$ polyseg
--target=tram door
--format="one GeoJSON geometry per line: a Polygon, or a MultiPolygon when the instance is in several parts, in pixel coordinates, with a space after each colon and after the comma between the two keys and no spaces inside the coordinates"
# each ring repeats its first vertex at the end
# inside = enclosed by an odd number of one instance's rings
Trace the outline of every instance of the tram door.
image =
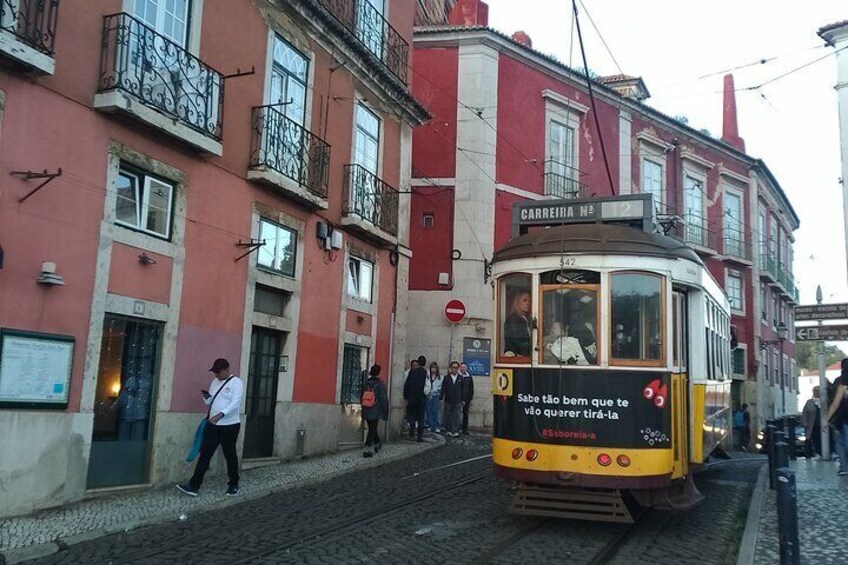
{"type": "Polygon", "coordinates": [[[689,390],[688,381],[688,319],[687,294],[682,289],[673,289],[673,357],[672,392],[673,407],[672,420],[672,439],[674,462],[673,478],[680,478],[688,473],[688,435],[687,431],[689,390]]]}

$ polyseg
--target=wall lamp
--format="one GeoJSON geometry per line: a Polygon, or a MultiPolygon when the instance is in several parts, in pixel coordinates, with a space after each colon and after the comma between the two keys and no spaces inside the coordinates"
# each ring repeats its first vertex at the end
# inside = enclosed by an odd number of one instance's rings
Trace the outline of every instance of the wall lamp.
{"type": "Polygon", "coordinates": [[[41,266],[41,273],[36,282],[43,285],[50,286],[64,286],[65,283],[62,277],[56,273],[56,263],[44,261],[41,266]]]}

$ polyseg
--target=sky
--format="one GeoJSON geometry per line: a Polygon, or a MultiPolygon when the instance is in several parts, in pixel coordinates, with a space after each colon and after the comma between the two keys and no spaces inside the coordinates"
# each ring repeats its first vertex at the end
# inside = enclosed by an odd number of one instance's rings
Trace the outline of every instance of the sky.
{"type": "MultiPolygon", "coordinates": [[[[763,159],[776,177],[800,219],[801,228],[796,233],[794,273],[803,304],[815,304],[816,285],[821,284],[825,303],[848,302],[842,198],[835,55],[815,33],[821,26],[848,18],[848,3],[844,0],[818,0],[801,4],[784,0],[713,0],[706,2],[671,0],[578,0],[581,27],[589,67],[602,75],[625,73],[642,77],[652,95],[647,104],[667,114],[687,116],[690,126],[709,129],[716,137],[721,137],[723,71],[773,57],[777,59],[732,71],[737,89],[758,85],[817,58],[828,57],[756,90],[736,92],[740,136],[745,140],[747,153],[763,159]]],[[[571,0],[489,0],[489,25],[508,34],[521,30],[531,35],[534,49],[554,55],[568,65],[571,42],[572,19],[571,0]]],[[[582,67],[575,33],[573,66],[582,67]]]]}

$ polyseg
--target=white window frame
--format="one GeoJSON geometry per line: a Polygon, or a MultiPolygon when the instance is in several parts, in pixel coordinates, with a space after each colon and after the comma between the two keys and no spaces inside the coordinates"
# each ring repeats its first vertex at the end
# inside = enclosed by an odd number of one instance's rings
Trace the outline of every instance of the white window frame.
{"type": "Polygon", "coordinates": [[[541,92],[545,102],[545,120],[544,124],[545,130],[545,166],[547,171],[547,163],[551,159],[552,125],[556,123],[571,129],[573,137],[571,163],[566,163],[573,176],[568,177],[575,181],[580,182],[580,140],[581,122],[589,108],[558,93],[549,90],[545,90],[541,92]]]}
{"type": "Polygon", "coordinates": [[[761,310],[760,315],[761,319],[761,323],[767,325],[769,324],[769,303],[770,297],[769,288],[762,280],[759,284],[759,288],[761,304],[761,310]]]}
{"type": "MultiPolygon", "coordinates": [[[[199,55],[202,17],[203,7],[205,0],[187,0],[187,4],[186,37],[183,43],[183,48],[196,56],[199,55]]],[[[122,5],[122,11],[134,16],[136,0],[123,0],[122,5]]],[[[157,32],[164,34],[163,31],[157,28],[157,32]]],[[[164,0],[160,0],[162,6],[164,6],[164,0]]],[[[164,10],[164,7],[160,7],[159,10],[164,10]]]]}
{"type": "MultiPolygon", "coordinates": [[[[291,235],[293,246],[293,254],[292,259],[291,272],[278,268],[273,265],[267,265],[260,262],[262,249],[257,252],[256,264],[259,269],[270,272],[274,274],[281,275],[291,278],[294,278],[297,271],[298,234],[297,230],[281,224],[266,217],[260,216],[259,220],[258,239],[262,239],[263,225],[267,225],[278,231],[286,231],[291,235]]],[[[264,248],[273,249],[272,253],[274,258],[274,263],[278,262],[278,255],[272,242],[265,241],[264,248]]]]}
{"type": "Polygon", "coordinates": [[[353,137],[351,147],[351,163],[358,165],[371,172],[377,177],[382,178],[381,172],[383,160],[382,158],[384,131],[384,121],[380,113],[368,104],[364,99],[357,97],[354,105],[353,120],[353,137]],[[378,123],[377,132],[377,155],[376,170],[372,171],[363,163],[358,159],[357,142],[360,134],[372,138],[370,134],[359,127],[358,118],[360,108],[375,117],[378,123]]]}
{"type": "Polygon", "coordinates": [[[664,155],[661,156],[653,154],[646,155],[642,155],[640,159],[640,193],[645,194],[649,193],[646,189],[645,181],[646,177],[646,165],[653,165],[659,168],[659,201],[655,203],[655,210],[660,213],[665,213],[667,200],[666,189],[666,160],[664,155]]]}
{"type": "Polygon", "coordinates": [[[171,241],[173,227],[174,205],[176,194],[176,183],[170,180],[159,177],[143,171],[126,168],[122,164],[118,173],[118,177],[122,176],[134,179],[136,202],[136,224],[117,219],[117,212],[118,201],[121,197],[116,194],[115,209],[115,224],[150,235],[157,238],[171,241]],[[166,212],[166,232],[162,233],[146,228],[150,209],[149,205],[150,199],[151,181],[155,181],[169,188],[168,205],[166,212]]]}
{"type": "Polygon", "coordinates": [[[735,270],[727,269],[725,273],[725,287],[727,296],[731,305],[731,309],[734,313],[745,314],[746,309],[744,280],[742,273],[735,270]],[[740,306],[739,308],[735,308],[729,294],[730,282],[731,279],[735,279],[739,281],[739,298],[740,306]]]}
{"type": "Polygon", "coordinates": [[[745,220],[745,205],[743,192],[735,188],[733,188],[725,184],[723,192],[724,196],[722,210],[723,214],[722,231],[724,237],[738,238],[744,246],[745,220]],[[729,227],[728,222],[729,217],[728,212],[727,203],[725,199],[728,195],[739,199],[739,212],[740,216],[737,220],[738,231],[732,232],[727,231],[729,227]]]}
{"type": "Polygon", "coordinates": [[[374,277],[376,272],[375,264],[369,260],[353,255],[349,255],[347,260],[346,269],[346,279],[345,286],[347,295],[354,300],[365,303],[373,304],[374,277]],[[367,296],[363,293],[363,289],[361,285],[361,268],[363,264],[368,265],[371,271],[370,284],[367,292],[367,296]],[[355,274],[351,269],[354,264],[358,266],[355,274]],[[353,290],[351,288],[351,283],[357,287],[353,290]]]}
{"type": "Polygon", "coordinates": [[[736,350],[732,351],[730,355],[730,364],[729,373],[732,375],[739,375],[744,377],[747,369],[747,344],[737,344],[736,350]],[[743,361],[743,373],[738,373],[734,372],[734,356],[736,351],[742,351],[743,361]]]}

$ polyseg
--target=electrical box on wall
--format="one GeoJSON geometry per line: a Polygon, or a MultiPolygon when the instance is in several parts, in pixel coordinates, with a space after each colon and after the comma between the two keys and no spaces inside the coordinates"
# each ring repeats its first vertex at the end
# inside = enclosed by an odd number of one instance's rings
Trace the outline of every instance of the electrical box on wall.
{"type": "Polygon", "coordinates": [[[343,236],[342,232],[338,231],[333,231],[330,238],[331,244],[331,248],[337,250],[342,248],[343,242],[343,236]]]}
{"type": "Polygon", "coordinates": [[[328,225],[326,222],[320,221],[317,224],[317,232],[316,234],[319,239],[326,239],[328,235],[328,225]]]}
{"type": "Polygon", "coordinates": [[[449,273],[445,272],[440,272],[438,278],[438,284],[441,285],[449,285],[450,283],[450,277],[449,273]]]}

